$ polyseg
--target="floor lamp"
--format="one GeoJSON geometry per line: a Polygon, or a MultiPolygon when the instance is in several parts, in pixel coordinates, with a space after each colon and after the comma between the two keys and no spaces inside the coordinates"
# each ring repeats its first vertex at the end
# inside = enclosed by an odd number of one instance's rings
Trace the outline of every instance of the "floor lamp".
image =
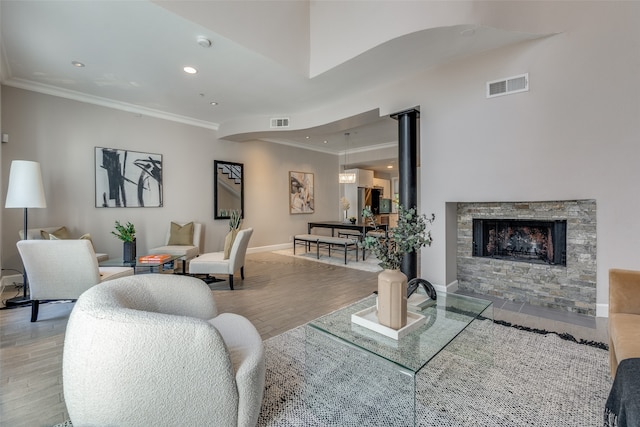
{"type": "MultiPolygon", "coordinates": [[[[19,160],[14,160],[11,164],[9,180],[6,199],[5,208],[24,208],[24,240],[28,238],[27,232],[28,228],[28,208],[46,208],[46,203],[40,166],[38,162],[19,160]]],[[[7,300],[6,306],[27,304],[30,301],[27,289],[27,277],[26,270],[23,269],[23,296],[14,298],[7,300]]]]}

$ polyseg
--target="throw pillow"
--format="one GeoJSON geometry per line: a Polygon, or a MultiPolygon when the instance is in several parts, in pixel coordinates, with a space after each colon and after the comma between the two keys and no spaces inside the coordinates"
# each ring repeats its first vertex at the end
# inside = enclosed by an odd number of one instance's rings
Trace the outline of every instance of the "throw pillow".
{"type": "Polygon", "coordinates": [[[171,222],[170,238],[169,239],[168,245],[193,245],[193,241],[194,225],[192,221],[182,226],[173,222],[171,222]]]}
{"type": "MultiPolygon", "coordinates": [[[[89,240],[95,251],[95,249],[91,236],[88,232],[80,237],[79,236],[79,240],[89,240]]],[[[55,236],[54,234],[49,234],[49,236],[48,240],[64,240],[60,238],[55,236]]]]}
{"type": "Polygon", "coordinates": [[[90,234],[88,233],[87,233],[83,235],[78,239],[83,240],[89,240],[94,250],[95,250],[95,246],[94,245],[90,234]]]}
{"type": "Polygon", "coordinates": [[[47,240],[52,240],[50,236],[54,236],[56,240],[57,239],[69,239],[70,237],[68,231],[65,226],[62,227],[56,230],[51,233],[44,230],[41,230],[41,235],[42,239],[47,240]]]}
{"type": "Polygon", "coordinates": [[[229,259],[231,250],[232,247],[238,232],[238,231],[239,230],[236,229],[232,230],[226,235],[225,239],[224,248],[223,259],[229,259]]]}

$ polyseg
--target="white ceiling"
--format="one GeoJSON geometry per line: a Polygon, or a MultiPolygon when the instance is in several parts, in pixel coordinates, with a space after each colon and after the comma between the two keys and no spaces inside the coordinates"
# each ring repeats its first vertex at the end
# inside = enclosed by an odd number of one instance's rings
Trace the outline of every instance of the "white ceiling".
{"type": "MultiPolygon", "coordinates": [[[[0,1],[2,49],[2,83],[8,85],[216,129],[225,122],[253,116],[284,116],[296,112],[313,111],[355,94],[389,83],[390,76],[401,79],[447,61],[536,37],[532,35],[469,25],[452,26],[417,32],[384,43],[313,78],[292,66],[245,47],[248,43],[241,44],[182,16],[194,16],[194,10],[185,6],[197,4],[197,13],[204,17],[210,7],[212,13],[220,13],[219,2],[183,2],[156,3],[145,0],[129,1],[4,1],[0,1]],[[203,35],[212,41],[212,47],[204,48],[195,41],[203,35]],[[194,76],[181,71],[184,65],[192,65],[200,71],[194,76]],[[72,67],[72,60],[86,64],[83,68],[72,67]]],[[[345,132],[349,132],[349,148],[353,149],[397,143],[396,122],[388,117],[380,118],[375,111],[315,128],[293,131],[254,133],[247,136],[339,154],[345,150],[345,132]]]]}

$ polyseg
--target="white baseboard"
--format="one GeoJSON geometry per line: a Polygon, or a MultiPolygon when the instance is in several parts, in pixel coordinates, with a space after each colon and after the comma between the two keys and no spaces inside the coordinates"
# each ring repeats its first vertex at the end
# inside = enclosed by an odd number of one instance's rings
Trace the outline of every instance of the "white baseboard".
{"type": "Polygon", "coordinates": [[[292,247],[292,243],[290,241],[289,243],[285,243],[273,245],[257,247],[248,248],[246,253],[254,253],[267,252],[286,249],[290,249],[292,247]]]}
{"type": "Polygon", "coordinates": [[[596,304],[596,317],[601,317],[608,318],[608,304],[596,304]]]}
{"type": "Polygon", "coordinates": [[[454,281],[446,285],[443,285],[435,286],[437,290],[440,290],[447,293],[455,293],[458,289],[458,280],[454,280],[454,281]]]}

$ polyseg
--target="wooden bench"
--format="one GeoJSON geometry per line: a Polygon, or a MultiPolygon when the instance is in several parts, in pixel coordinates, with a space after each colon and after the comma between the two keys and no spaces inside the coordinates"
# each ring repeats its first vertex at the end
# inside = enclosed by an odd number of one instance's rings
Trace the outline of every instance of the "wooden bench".
{"type": "Polygon", "coordinates": [[[296,245],[304,244],[306,251],[310,250],[311,243],[315,243],[316,247],[316,255],[318,260],[320,256],[319,252],[321,247],[326,247],[328,250],[329,256],[331,256],[331,249],[336,246],[342,247],[344,250],[344,261],[347,265],[347,255],[350,248],[354,248],[356,252],[356,262],[358,259],[358,241],[350,238],[336,237],[319,235],[307,234],[300,235],[295,235],[293,239],[293,246],[294,254],[295,256],[296,245]]]}

